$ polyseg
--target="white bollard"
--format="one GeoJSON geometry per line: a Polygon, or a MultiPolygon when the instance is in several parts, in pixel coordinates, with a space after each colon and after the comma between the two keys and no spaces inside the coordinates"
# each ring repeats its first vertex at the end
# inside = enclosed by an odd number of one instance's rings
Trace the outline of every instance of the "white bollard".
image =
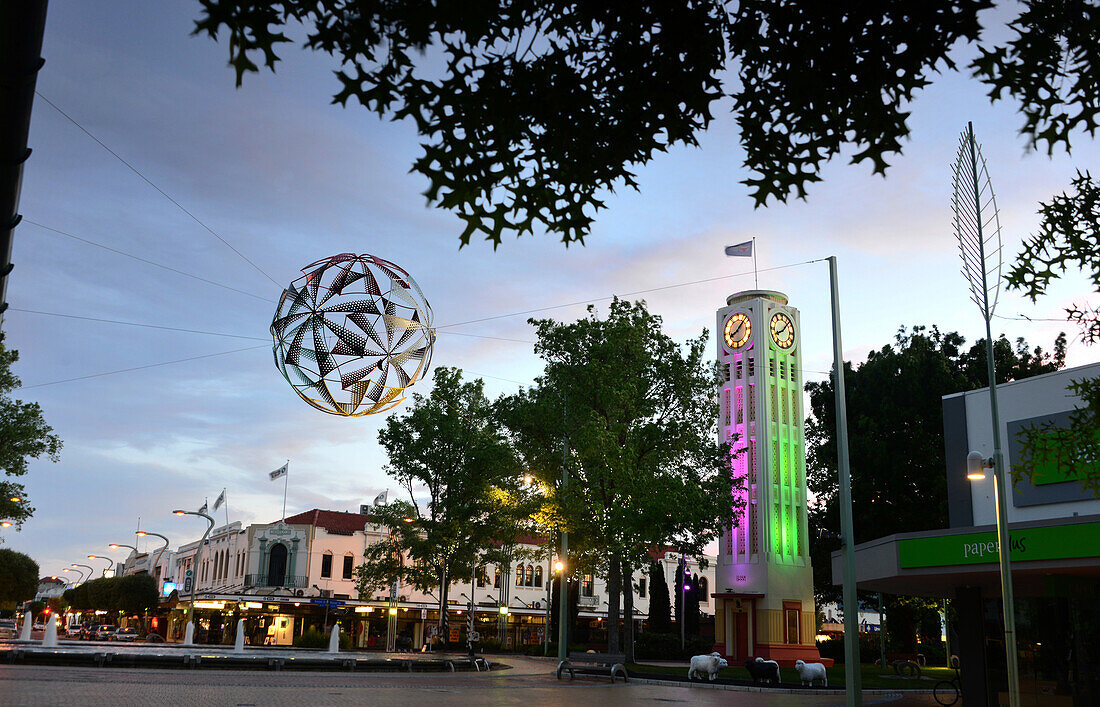
{"type": "Polygon", "coordinates": [[[31,634],[33,623],[33,617],[31,612],[27,611],[24,616],[24,620],[20,635],[20,640],[31,641],[31,634]]]}
{"type": "Polygon", "coordinates": [[[244,652],[245,625],[245,621],[243,618],[238,620],[237,624],[235,641],[234,652],[244,652]]]}
{"type": "Polygon", "coordinates": [[[185,632],[184,645],[194,645],[194,626],[193,622],[189,621],[186,626],[185,632]]]}
{"type": "Polygon", "coordinates": [[[45,634],[42,643],[43,647],[56,647],[58,644],[57,629],[57,624],[52,616],[46,621],[45,634]]]}
{"type": "Polygon", "coordinates": [[[328,652],[331,653],[339,653],[340,624],[336,623],[333,627],[330,638],[328,652]]]}

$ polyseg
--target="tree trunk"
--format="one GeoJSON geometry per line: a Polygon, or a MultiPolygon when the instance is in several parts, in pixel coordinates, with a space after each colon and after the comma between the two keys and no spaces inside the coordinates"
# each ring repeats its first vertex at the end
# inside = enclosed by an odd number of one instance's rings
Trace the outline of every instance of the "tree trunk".
{"type": "Polygon", "coordinates": [[[608,590],[607,628],[608,640],[608,653],[620,653],[619,629],[620,613],[621,569],[621,562],[618,556],[612,556],[609,563],[608,590]]]}
{"type": "Polygon", "coordinates": [[[624,602],[624,610],[625,618],[623,651],[626,657],[625,662],[634,663],[634,604],[633,600],[634,590],[632,578],[632,569],[625,561],[622,566],[622,572],[624,580],[622,589],[624,602]]]}
{"type": "Polygon", "coordinates": [[[447,610],[448,603],[448,594],[449,582],[447,565],[443,564],[440,569],[439,616],[438,622],[440,641],[445,643],[449,637],[449,630],[447,610]]]}

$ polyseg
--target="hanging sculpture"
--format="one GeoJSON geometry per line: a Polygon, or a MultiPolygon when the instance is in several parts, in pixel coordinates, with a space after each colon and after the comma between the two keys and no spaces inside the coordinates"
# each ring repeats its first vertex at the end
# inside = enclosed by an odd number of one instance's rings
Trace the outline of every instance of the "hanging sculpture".
{"type": "Polygon", "coordinates": [[[369,254],[342,253],[311,264],[302,269],[303,274],[284,290],[271,325],[276,366],[302,399],[323,412],[343,416],[360,416],[387,411],[404,400],[404,392],[427,372],[435,339],[430,306],[413,278],[401,266],[369,254]]]}

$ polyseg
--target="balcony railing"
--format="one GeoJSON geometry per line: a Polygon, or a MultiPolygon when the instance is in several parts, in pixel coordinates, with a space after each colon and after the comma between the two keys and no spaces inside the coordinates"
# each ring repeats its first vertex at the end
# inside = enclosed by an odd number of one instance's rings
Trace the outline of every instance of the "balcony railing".
{"type": "MultiPolygon", "coordinates": [[[[250,574],[245,576],[245,587],[271,587],[304,588],[307,586],[307,576],[283,575],[279,583],[273,583],[268,574],[250,574]]],[[[280,579],[277,575],[273,579],[280,579]]]]}
{"type": "Polygon", "coordinates": [[[582,607],[594,607],[598,606],[600,601],[599,597],[595,596],[588,597],[586,596],[579,596],[578,599],[578,605],[582,607]]]}

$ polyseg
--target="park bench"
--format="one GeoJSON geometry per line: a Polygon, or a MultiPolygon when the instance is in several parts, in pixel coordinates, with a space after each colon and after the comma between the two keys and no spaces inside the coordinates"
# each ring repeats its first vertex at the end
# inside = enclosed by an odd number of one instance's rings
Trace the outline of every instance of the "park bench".
{"type": "Polygon", "coordinates": [[[557,671],[557,679],[561,679],[563,671],[568,671],[571,679],[575,678],[575,672],[581,672],[585,674],[602,674],[604,670],[609,670],[612,683],[614,683],[616,672],[621,673],[625,683],[628,679],[628,674],[623,664],[625,660],[625,654],[592,653],[588,652],[571,652],[566,660],[560,662],[557,671]]]}

